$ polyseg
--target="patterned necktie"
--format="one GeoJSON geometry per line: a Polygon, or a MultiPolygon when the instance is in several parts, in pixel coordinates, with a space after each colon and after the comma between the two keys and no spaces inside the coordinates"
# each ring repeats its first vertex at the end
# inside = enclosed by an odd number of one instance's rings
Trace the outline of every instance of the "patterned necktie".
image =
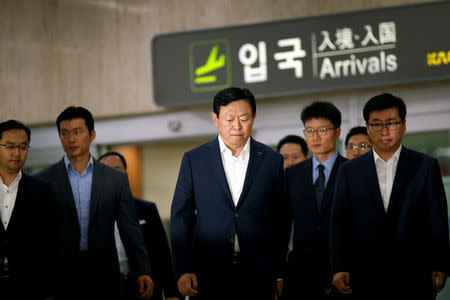
{"type": "Polygon", "coordinates": [[[317,179],[314,184],[315,193],[317,202],[316,203],[318,211],[320,211],[322,205],[325,188],[325,180],[324,167],[321,163],[318,166],[319,171],[319,175],[317,179]]]}

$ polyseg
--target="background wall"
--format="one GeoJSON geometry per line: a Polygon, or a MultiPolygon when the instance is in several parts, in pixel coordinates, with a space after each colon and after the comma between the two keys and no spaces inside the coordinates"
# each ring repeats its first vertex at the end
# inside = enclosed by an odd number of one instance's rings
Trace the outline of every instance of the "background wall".
{"type": "Polygon", "coordinates": [[[153,103],[150,42],[155,34],[278,20],[398,5],[426,2],[433,2],[428,0],[286,0],[282,1],[264,0],[193,0],[189,1],[162,0],[0,0],[0,120],[15,118],[32,125],[53,123],[56,116],[68,105],[81,105],[91,110],[96,119],[159,112],[163,110],[153,103]]]}

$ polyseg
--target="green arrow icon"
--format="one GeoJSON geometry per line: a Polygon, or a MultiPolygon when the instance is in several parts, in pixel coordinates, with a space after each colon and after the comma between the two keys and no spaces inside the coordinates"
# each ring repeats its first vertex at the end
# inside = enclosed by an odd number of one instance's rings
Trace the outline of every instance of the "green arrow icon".
{"type": "Polygon", "coordinates": [[[211,75],[203,76],[204,75],[221,68],[225,66],[225,55],[221,54],[218,58],[218,53],[219,47],[218,45],[214,45],[211,50],[208,58],[205,65],[196,68],[195,73],[196,77],[194,81],[197,84],[201,84],[212,83],[216,82],[217,78],[215,75],[211,75]]]}

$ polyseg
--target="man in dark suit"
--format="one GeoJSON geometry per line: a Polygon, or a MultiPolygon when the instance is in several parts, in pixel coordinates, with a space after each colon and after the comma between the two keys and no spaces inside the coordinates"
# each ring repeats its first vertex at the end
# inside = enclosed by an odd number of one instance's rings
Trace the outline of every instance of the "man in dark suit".
{"type": "Polygon", "coordinates": [[[68,107],[58,117],[56,122],[61,143],[66,154],[62,160],[37,174],[38,177],[50,183],[55,201],[59,223],[58,294],[63,299],[117,299],[120,276],[114,234],[114,225],[116,221],[133,269],[137,276],[141,297],[148,299],[152,294],[153,283],[150,277],[149,261],[141,231],[138,224],[126,174],[110,168],[94,160],[89,151],[89,147],[95,138],[94,121],[90,112],[82,107],[68,107]]]}
{"type": "Polygon", "coordinates": [[[449,239],[446,197],[437,160],[424,154],[407,149],[401,144],[406,128],[406,107],[402,99],[386,93],[374,97],[368,101],[364,107],[363,113],[368,133],[373,145],[373,150],[342,165],[338,176],[333,204],[330,235],[331,261],[334,277],[333,282],[342,293],[353,294],[356,299],[434,299],[436,294],[444,287],[449,264],[449,239]]]}
{"type": "Polygon", "coordinates": [[[0,296],[1,300],[26,299],[53,299],[54,293],[53,277],[54,273],[54,254],[56,237],[55,230],[55,217],[53,211],[54,206],[51,200],[50,188],[47,184],[29,176],[21,170],[26,160],[30,142],[30,130],[20,122],[13,120],[0,123],[0,213],[2,226],[0,226],[0,296]]]}
{"type": "Polygon", "coordinates": [[[284,213],[282,191],[283,161],[282,156],[264,145],[254,140],[250,136],[256,112],[255,99],[249,90],[237,88],[228,88],[218,93],[215,97],[211,116],[219,132],[217,138],[184,154],[176,187],[171,210],[171,235],[175,269],[179,277],[178,286],[183,295],[194,296],[198,299],[274,299],[278,274],[282,257],[281,248],[287,242],[289,233],[287,219],[282,217],[284,213]]]}
{"type": "MultiPolygon", "coordinates": [[[[152,300],[163,300],[163,291],[166,300],[180,300],[173,267],[171,255],[165,231],[155,203],[134,198],[134,201],[139,222],[147,247],[150,260],[150,265],[152,272],[152,278],[155,284],[152,300]]],[[[118,249],[122,278],[124,290],[121,295],[123,300],[129,300],[138,294],[138,288],[134,278],[134,274],[130,273],[128,259],[124,251],[122,243],[120,239],[116,239],[116,244],[118,249]]],[[[123,155],[117,152],[107,152],[98,158],[101,163],[116,169],[122,172],[126,172],[127,163],[123,155]]]]}
{"type": "Polygon", "coordinates": [[[336,144],[340,135],[341,113],[333,104],[326,102],[314,102],[302,111],[301,118],[305,128],[304,132],[306,142],[313,156],[302,162],[286,169],[286,188],[289,200],[291,214],[293,222],[293,248],[288,257],[288,270],[285,289],[284,293],[287,299],[321,299],[330,293],[331,274],[329,260],[329,252],[328,237],[331,206],[338,168],[346,159],[339,155],[336,149],[336,144]]]}

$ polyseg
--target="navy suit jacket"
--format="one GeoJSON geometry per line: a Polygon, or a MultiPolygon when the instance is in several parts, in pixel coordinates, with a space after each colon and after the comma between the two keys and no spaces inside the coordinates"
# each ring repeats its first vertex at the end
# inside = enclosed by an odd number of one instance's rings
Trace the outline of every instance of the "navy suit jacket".
{"type": "Polygon", "coordinates": [[[402,147],[388,207],[385,213],[374,160],[373,151],[342,164],[337,180],[333,204],[330,234],[331,261],[333,273],[342,272],[350,272],[354,292],[361,292],[372,296],[375,289],[369,284],[383,279],[378,288],[392,288],[394,292],[400,290],[399,294],[403,297],[413,296],[423,299],[431,299],[431,271],[448,271],[449,261],[449,236],[446,197],[437,160],[424,154],[402,147]]]}
{"type": "Polygon", "coordinates": [[[240,248],[241,262],[244,273],[249,275],[248,282],[249,289],[259,289],[258,292],[272,293],[275,283],[276,274],[280,269],[282,238],[288,239],[288,223],[283,205],[283,160],[282,156],[263,144],[250,139],[250,156],[242,192],[237,205],[234,204],[223,167],[218,139],[217,138],[184,154],[174,195],[171,211],[171,236],[175,268],[178,277],[186,273],[196,273],[199,278],[199,287],[202,283],[202,278],[213,278],[219,275],[232,264],[235,234],[237,234],[240,248]]]}
{"type": "Polygon", "coordinates": [[[115,298],[118,294],[120,275],[114,232],[114,225],[116,221],[132,269],[137,275],[150,274],[149,261],[143,237],[137,220],[134,206],[126,174],[94,160],[88,232],[88,250],[91,263],[89,270],[80,270],[80,255],[79,251],[80,237],[80,231],[76,207],[65,164],[63,159],[35,175],[51,185],[53,197],[56,203],[56,208],[58,217],[59,241],[58,267],[61,280],[58,285],[59,291],[63,298],[72,296],[73,290],[78,288],[80,276],[90,276],[96,284],[96,289],[92,295],[115,298]]]}
{"type": "Polygon", "coordinates": [[[150,260],[150,268],[152,271],[152,279],[155,284],[154,293],[153,291],[152,299],[162,299],[162,289],[166,298],[171,297],[180,297],[176,283],[171,254],[166,234],[155,203],[135,198],[134,199],[137,215],[147,248],[150,260]]]}
{"type": "Polygon", "coordinates": [[[54,296],[55,257],[56,251],[56,227],[54,208],[49,185],[22,172],[22,177],[19,183],[16,200],[8,226],[5,231],[3,224],[0,224],[0,256],[7,256],[9,267],[11,290],[15,290],[19,298],[32,299],[42,299],[46,296],[54,296]]]}
{"type": "Polygon", "coordinates": [[[332,201],[338,170],[341,164],[347,160],[347,159],[338,154],[331,171],[325,190],[322,203],[320,210],[317,209],[317,202],[314,189],[313,176],[313,159],[310,158],[285,170],[285,186],[289,201],[291,217],[293,222],[293,228],[294,232],[293,241],[293,250],[289,255],[288,282],[285,293],[294,294],[304,289],[298,287],[303,284],[310,288],[316,286],[317,293],[326,289],[331,281],[331,274],[329,260],[329,229],[332,201]]]}

